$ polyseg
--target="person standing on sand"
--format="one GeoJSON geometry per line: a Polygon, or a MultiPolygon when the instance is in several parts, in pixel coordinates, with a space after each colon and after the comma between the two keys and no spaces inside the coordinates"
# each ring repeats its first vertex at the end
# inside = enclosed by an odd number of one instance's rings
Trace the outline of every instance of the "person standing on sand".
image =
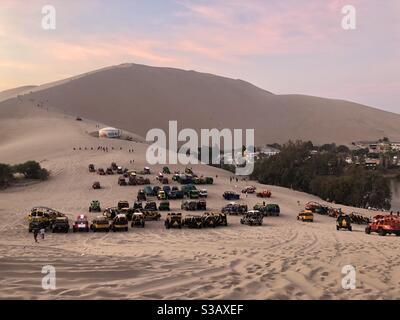
{"type": "Polygon", "coordinates": [[[40,230],[40,234],[42,239],[44,240],[45,236],[45,230],[43,226],[42,226],[40,230]]]}
{"type": "Polygon", "coordinates": [[[35,242],[38,243],[37,236],[38,238],[38,229],[36,228],[34,229],[33,230],[33,234],[35,242]]]}

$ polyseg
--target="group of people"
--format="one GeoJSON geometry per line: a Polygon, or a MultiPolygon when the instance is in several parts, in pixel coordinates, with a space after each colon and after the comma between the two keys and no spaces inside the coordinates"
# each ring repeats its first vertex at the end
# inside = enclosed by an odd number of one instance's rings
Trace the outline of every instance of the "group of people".
{"type": "MultiPolygon", "coordinates": [[[[73,149],[74,151],[79,150],[95,150],[95,148],[93,147],[73,147],[73,149]]],[[[98,146],[96,150],[98,151],[109,152],[109,150],[108,146],[104,147],[105,146],[98,146]]],[[[133,149],[132,149],[127,150],[131,153],[132,151],[133,153],[133,149]]],[[[115,150],[117,148],[111,147],[111,150],[115,150]]],[[[123,150],[122,146],[121,148],[120,146],[119,150],[123,150]]]]}
{"type": "MultiPolygon", "coordinates": [[[[239,182],[239,177],[235,176],[230,176],[230,182],[234,181],[239,182]]],[[[249,180],[245,177],[241,177],[240,181],[241,180],[242,181],[246,181],[249,180]]]]}

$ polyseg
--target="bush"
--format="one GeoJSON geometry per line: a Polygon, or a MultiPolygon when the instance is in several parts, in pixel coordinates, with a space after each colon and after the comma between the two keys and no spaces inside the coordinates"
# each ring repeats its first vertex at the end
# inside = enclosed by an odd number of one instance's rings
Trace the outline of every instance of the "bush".
{"type": "Polygon", "coordinates": [[[13,174],[11,166],[10,166],[6,164],[2,164],[0,163],[0,188],[7,187],[10,182],[11,182],[13,178],[13,174]]]}
{"type": "Polygon", "coordinates": [[[42,168],[41,167],[39,163],[35,161],[28,161],[24,163],[16,165],[13,168],[15,173],[19,173],[23,174],[26,178],[31,179],[36,179],[45,180],[49,177],[49,173],[46,169],[42,168]]]}

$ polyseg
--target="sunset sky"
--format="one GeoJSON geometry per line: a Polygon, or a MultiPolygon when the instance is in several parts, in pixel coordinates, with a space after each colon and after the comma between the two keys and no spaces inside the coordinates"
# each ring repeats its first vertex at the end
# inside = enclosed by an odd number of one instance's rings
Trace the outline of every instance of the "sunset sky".
{"type": "Polygon", "coordinates": [[[0,91],[27,84],[42,84],[107,66],[129,62],[196,70],[245,80],[274,93],[297,93],[349,100],[400,113],[400,0],[394,0],[232,0],[196,1],[186,0],[132,1],[114,0],[57,0],[38,1],[0,0],[0,91]],[[346,30],[341,27],[342,7],[349,4],[357,9],[357,30],[346,30]],[[56,30],[44,30],[41,26],[41,9],[46,3],[56,8],[56,30]]]}

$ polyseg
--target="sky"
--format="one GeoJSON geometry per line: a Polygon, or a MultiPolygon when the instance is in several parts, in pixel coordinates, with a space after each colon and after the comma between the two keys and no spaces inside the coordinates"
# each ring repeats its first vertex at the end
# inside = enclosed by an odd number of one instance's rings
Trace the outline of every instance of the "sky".
{"type": "Polygon", "coordinates": [[[0,91],[24,85],[38,85],[108,66],[124,63],[137,63],[156,66],[166,66],[211,73],[248,81],[262,88],[277,94],[303,94],[349,100],[386,110],[400,113],[400,0],[206,0],[202,1],[186,0],[45,0],[0,0],[0,91]],[[342,29],[342,7],[351,4],[356,10],[356,28],[352,30],[342,29]],[[52,5],[56,12],[56,30],[47,30],[42,27],[42,9],[44,5],[52,5]]]}

